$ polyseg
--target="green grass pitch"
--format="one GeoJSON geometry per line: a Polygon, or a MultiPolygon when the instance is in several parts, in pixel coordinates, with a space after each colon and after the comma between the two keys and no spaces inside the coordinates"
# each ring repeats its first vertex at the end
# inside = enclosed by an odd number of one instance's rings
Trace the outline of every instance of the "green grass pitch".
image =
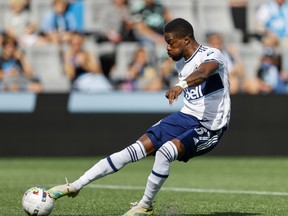
{"type": "MultiPolygon", "coordinates": [[[[282,216],[288,216],[288,158],[284,157],[219,157],[203,156],[190,160],[187,164],[180,162],[175,162],[171,164],[170,176],[155,199],[155,215],[179,215],[202,216],[251,216],[255,215],[282,216]]],[[[47,188],[54,185],[64,183],[65,176],[72,182],[101,158],[78,158],[0,158],[0,215],[11,216],[25,215],[22,209],[21,202],[23,193],[29,188],[36,186],[41,186],[47,188]]],[[[128,210],[131,202],[138,201],[142,196],[146,180],[151,170],[155,158],[151,157],[125,167],[117,173],[94,182],[83,189],[75,199],[64,197],[56,201],[51,216],[86,215],[121,215],[128,210]]]]}

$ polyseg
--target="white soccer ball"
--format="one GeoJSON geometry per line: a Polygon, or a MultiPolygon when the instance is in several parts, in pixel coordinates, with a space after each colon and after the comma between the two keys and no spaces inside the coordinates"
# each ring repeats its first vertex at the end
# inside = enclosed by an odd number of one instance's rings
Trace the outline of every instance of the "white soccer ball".
{"type": "Polygon", "coordinates": [[[33,187],[26,191],[23,196],[22,201],[22,205],[25,212],[30,216],[47,216],[52,212],[54,205],[54,200],[44,188],[38,187],[33,187]]]}

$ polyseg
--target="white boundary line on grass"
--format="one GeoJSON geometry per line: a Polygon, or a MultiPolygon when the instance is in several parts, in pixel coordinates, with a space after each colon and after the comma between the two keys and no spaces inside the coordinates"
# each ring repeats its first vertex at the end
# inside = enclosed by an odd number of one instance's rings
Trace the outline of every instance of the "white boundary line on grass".
{"type": "MultiPolygon", "coordinates": [[[[257,195],[261,195],[280,196],[288,196],[288,192],[280,192],[260,191],[236,190],[216,189],[210,189],[190,188],[180,188],[168,187],[164,187],[160,190],[165,191],[185,192],[194,193],[210,193],[229,194],[240,194],[257,195]]],[[[145,188],[146,187],[138,186],[131,186],[111,185],[105,185],[91,184],[86,187],[104,189],[123,190],[144,190],[145,188]]]]}

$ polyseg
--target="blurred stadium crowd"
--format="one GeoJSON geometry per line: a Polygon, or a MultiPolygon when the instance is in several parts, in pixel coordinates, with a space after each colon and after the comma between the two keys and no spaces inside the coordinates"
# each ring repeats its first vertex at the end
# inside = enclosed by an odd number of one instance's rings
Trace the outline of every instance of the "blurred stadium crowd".
{"type": "Polygon", "coordinates": [[[177,77],[174,62],[168,58],[162,29],[166,22],[177,17],[182,17],[191,22],[194,27],[196,39],[202,44],[219,48],[227,58],[231,85],[231,94],[288,94],[288,3],[283,0],[0,0],[0,40],[1,44],[0,53],[0,91],[12,92],[27,91],[39,93],[80,91],[84,92],[131,91],[162,91],[177,83],[177,77]]]}

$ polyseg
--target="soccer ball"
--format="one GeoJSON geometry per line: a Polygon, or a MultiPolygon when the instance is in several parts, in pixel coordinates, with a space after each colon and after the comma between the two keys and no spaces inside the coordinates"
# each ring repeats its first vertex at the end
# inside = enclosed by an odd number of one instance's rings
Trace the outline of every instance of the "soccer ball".
{"type": "Polygon", "coordinates": [[[47,216],[52,212],[54,205],[54,200],[44,188],[38,187],[32,187],[25,192],[22,199],[22,205],[25,212],[30,216],[47,216]]]}

